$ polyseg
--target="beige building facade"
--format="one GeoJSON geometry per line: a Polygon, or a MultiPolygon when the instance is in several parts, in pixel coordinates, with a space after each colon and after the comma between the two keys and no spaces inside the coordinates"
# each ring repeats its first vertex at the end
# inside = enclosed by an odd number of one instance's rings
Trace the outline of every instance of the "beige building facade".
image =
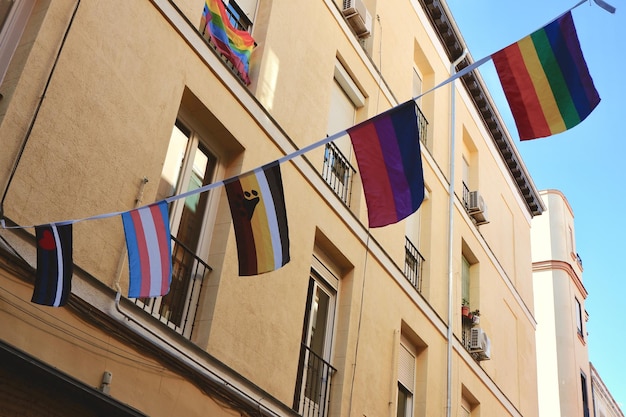
{"type": "Polygon", "coordinates": [[[594,417],[623,417],[624,415],[619,404],[615,400],[606,386],[593,364],[590,364],[592,390],[594,417]]]}
{"type": "Polygon", "coordinates": [[[88,0],[16,0],[1,2],[0,63],[0,176],[2,228],[0,235],[0,347],[1,367],[0,414],[111,416],[483,416],[539,416],[531,222],[545,207],[478,72],[427,92],[473,61],[445,3],[437,1],[315,0],[308,1],[230,0],[226,6],[242,29],[250,32],[255,41],[247,86],[207,40],[201,22],[205,0],[92,1],[88,0]],[[369,230],[359,168],[349,141],[344,136],[281,164],[290,239],[290,262],[278,270],[258,276],[239,277],[236,243],[224,186],[169,204],[174,274],[169,295],[150,299],[128,299],[128,257],[119,213],[207,184],[217,183],[283,157],[425,92],[418,102],[426,197],[418,211],[397,224],[369,230]],[[59,309],[30,303],[37,263],[33,225],[80,219],[73,226],[73,274],[70,302],[59,309]]]}
{"type": "Polygon", "coordinates": [[[535,296],[535,314],[538,323],[536,332],[539,399],[539,415],[544,416],[623,416],[594,366],[589,362],[587,323],[589,316],[585,308],[585,301],[588,295],[583,283],[583,263],[576,249],[574,213],[566,197],[559,190],[546,190],[540,192],[546,209],[542,216],[533,219],[532,230],[533,274],[535,296]]]}

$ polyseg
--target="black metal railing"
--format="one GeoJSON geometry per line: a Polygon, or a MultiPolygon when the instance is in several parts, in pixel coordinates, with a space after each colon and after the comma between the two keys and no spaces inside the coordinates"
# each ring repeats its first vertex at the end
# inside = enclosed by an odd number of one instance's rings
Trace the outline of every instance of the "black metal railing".
{"type": "Polygon", "coordinates": [[[424,257],[420,253],[411,241],[405,236],[405,253],[404,274],[407,279],[417,291],[421,293],[422,287],[422,266],[424,261],[424,257]]]}
{"type": "Polygon", "coordinates": [[[576,260],[578,264],[581,269],[583,268],[583,264],[582,259],[578,253],[576,253],[576,260]]]}
{"type": "Polygon", "coordinates": [[[428,122],[424,115],[419,106],[417,106],[418,126],[419,137],[424,146],[428,148],[428,139],[427,135],[428,131],[428,122]]]}
{"type": "Polygon", "coordinates": [[[172,279],[169,293],[161,297],[135,299],[135,304],[186,337],[191,338],[196,314],[199,304],[200,295],[205,277],[212,268],[181,242],[172,235],[172,279]]]}
{"type": "Polygon", "coordinates": [[[230,22],[234,28],[245,31],[248,31],[252,24],[250,20],[245,14],[241,8],[232,0],[225,4],[225,10],[228,16],[230,22]]]}
{"type": "Polygon", "coordinates": [[[466,210],[469,210],[470,204],[470,191],[466,183],[464,181],[463,183],[463,203],[466,210]]]}
{"type": "MultiPolygon", "coordinates": [[[[252,23],[237,4],[231,1],[226,5],[224,5],[226,11],[230,22],[235,28],[249,32],[252,25],[252,23]]],[[[241,80],[245,82],[245,80],[239,72],[238,70],[230,59],[222,54],[220,50],[211,38],[209,28],[204,18],[203,17],[199,31],[200,33],[207,43],[217,54],[233,74],[241,80]]]]}
{"type": "Polygon", "coordinates": [[[322,174],[324,179],[349,208],[352,189],[352,181],[356,171],[337,147],[331,142],[326,144],[324,158],[324,164],[322,174]]]}
{"type": "Polygon", "coordinates": [[[294,398],[294,402],[293,409],[299,413],[302,417],[326,417],[328,413],[328,409],[331,383],[331,377],[337,371],[330,364],[304,344],[302,344],[301,348],[298,371],[298,376],[294,398]]]}

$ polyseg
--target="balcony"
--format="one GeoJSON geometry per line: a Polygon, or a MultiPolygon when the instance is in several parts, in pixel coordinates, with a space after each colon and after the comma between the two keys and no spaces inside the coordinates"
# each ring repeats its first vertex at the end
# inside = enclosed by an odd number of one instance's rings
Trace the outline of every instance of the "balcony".
{"type": "Polygon", "coordinates": [[[252,23],[239,6],[234,2],[236,1],[230,0],[225,6],[225,10],[228,16],[229,20],[233,27],[239,30],[248,31],[252,27],[252,23]]]}
{"type": "Polygon", "coordinates": [[[187,338],[191,338],[194,326],[195,318],[199,303],[200,295],[206,275],[211,271],[211,267],[172,235],[172,280],[169,293],[162,297],[135,299],[135,304],[174,330],[187,338]]]}
{"type": "Polygon", "coordinates": [[[470,191],[466,183],[464,181],[463,183],[463,203],[466,210],[469,210],[470,204],[470,191]]]}
{"type": "Polygon", "coordinates": [[[410,240],[405,237],[405,253],[404,274],[407,279],[416,290],[421,293],[422,287],[422,267],[424,260],[424,258],[410,240]]]}
{"type": "Polygon", "coordinates": [[[306,345],[302,343],[298,371],[298,378],[295,392],[293,409],[298,412],[304,417],[326,417],[328,412],[331,378],[336,369],[314,352],[306,345]]]}
{"type": "Polygon", "coordinates": [[[418,128],[419,136],[420,140],[424,146],[428,149],[430,149],[428,145],[428,135],[427,137],[428,129],[428,122],[418,105],[417,108],[418,128]]]}
{"type": "MultiPolygon", "coordinates": [[[[234,28],[242,31],[251,32],[252,23],[239,6],[232,0],[224,5],[228,20],[234,28]]],[[[201,35],[207,43],[216,53],[234,75],[243,82],[247,83],[233,63],[228,57],[222,54],[217,46],[212,40],[204,16],[203,16],[199,30],[201,35]]]]}
{"type": "Polygon", "coordinates": [[[352,181],[356,171],[333,142],[326,144],[324,156],[324,163],[322,173],[322,177],[345,204],[349,207],[350,203],[352,187],[352,181]]]}

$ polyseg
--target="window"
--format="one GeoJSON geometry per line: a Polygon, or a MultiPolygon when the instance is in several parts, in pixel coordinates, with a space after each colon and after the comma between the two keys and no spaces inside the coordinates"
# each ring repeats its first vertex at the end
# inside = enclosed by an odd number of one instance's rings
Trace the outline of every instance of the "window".
{"type": "MultiPolygon", "coordinates": [[[[422,97],[419,97],[416,101],[418,112],[418,124],[419,136],[420,140],[424,146],[428,148],[428,122],[426,118],[423,113],[422,102],[422,97]]],[[[412,96],[413,98],[417,97],[421,95],[423,91],[423,84],[422,77],[417,68],[413,67],[412,92],[412,96]]]]}
{"type": "MultiPolygon", "coordinates": [[[[210,267],[198,256],[204,236],[207,232],[206,221],[210,193],[206,192],[175,201],[169,206],[170,226],[172,237],[172,280],[169,293],[162,297],[140,300],[144,308],[185,336],[190,336],[195,316],[195,308],[205,275],[210,271],[210,267]]],[[[157,192],[157,200],[192,190],[211,183],[217,160],[200,140],[199,136],[178,119],[172,132],[157,192]]]]}
{"type": "Polygon", "coordinates": [[[413,412],[413,400],[415,388],[416,356],[411,346],[404,343],[400,343],[398,365],[398,383],[397,406],[396,417],[405,417],[412,416],[413,412]]]}
{"type": "Polygon", "coordinates": [[[407,237],[405,237],[405,254],[404,275],[418,292],[421,292],[422,276],[422,267],[424,259],[412,241],[407,237]]]}
{"type": "MultiPolygon", "coordinates": [[[[364,106],[365,98],[341,63],[335,62],[334,81],[332,85],[327,128],[327,135],[329,136],[342,131],[354,125],[356,116],[356,108],[364,106]]],[[[351,164],[354,157],[349,137],[344,136],[328,144],[325,149],[322,176],[344,203],[350,206],[352,180],[356,171],[351,164]]]]}
{"type": "Polygon", "coordinates": [[[476,398],[469,390],[465,385],[462,385],[461,394],[461,400],[459,412],[459,417],[470,417],[473,415],[480,415],[480,409],[479,411],[480,403],[476,398]]]}
{"type": "Polygon", "coordinates": [[[589,417],[590,415],[589,409],[588,392],[587,382],[586,379],[586,375],[581,370],[581,387],[582,401],[584,417],[589,417]]]}
{"type": "Polygon", "coordinates": [[[330,357],[334,324],[336,291],[322,277],[316,269],[312,269],[309,281],[303,329],[298,375],[294,397],[294,409],[304,416],[325,417],[328,412],[329,393],[331,377],[335,370],[330,363],[330,357]]]}
{"type": "Polygon", "coordinates": [[[576,317],[577,331],[580,336],[584,338],[583,329],[582,308],[581,304],[577,298],[575,298],[575,311],[576,317]]]}
{"type": "Polygon", "coordinates": [[[470,197],[470,192],[479,190],[480,188],[478,174],[478,154],[477,149],[466,128],[463,128],[462,157],[462,170],[463,202],[467,210],[470,211],[470,206],[475,206],[477,203],[471,204],[470,197]]]}
{"type": "Polygon", "coordinates": [[[250,32],[257,4],[256,0],[239,0],[235,2],[234,0],[225,0],[225,9],[231,24],[238,29],[250,32]]]}
{"type": "Polygon", "coordinates": [[[18,45],[36,0],[0,0],[0,84],[2,83],[12,57],[18,45]]]}
{"type": "Polygon", "coordinates": [[[461,259],[461,280],[460,284],[461,296],[461,306],[468,306],[470,310],[464,311],[462,308],[462,315],[461,319],[462,329],[462,337],[463,345],[469,349],[471,329],[474,324],[474,321],[471,312],[479,309],[479,281],[478,270],[479,264],[477,259],[467,244],[463,240],[462,245],[463,249],[461,259]]]}

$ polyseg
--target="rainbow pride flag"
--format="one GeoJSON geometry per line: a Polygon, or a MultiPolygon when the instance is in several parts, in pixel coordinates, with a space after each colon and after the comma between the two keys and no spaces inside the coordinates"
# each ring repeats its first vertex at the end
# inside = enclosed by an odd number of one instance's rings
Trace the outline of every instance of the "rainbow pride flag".
{"type": "Polygon", "coordinates": [[[573,20],[571,10],[541,29],[492,55],[493,61],[515,120],[521,140],[526,140],[549,136],[569,129],[583,121],[600,102],[600,98],[595,88],[582,53],[573,20]]]}
{"type": "Polygon", "coordinates": [[[216,47],[218,51],[228,59],[236,69],[246,84],[251,84],[248,76],[250,55],[255,45],[255,41],[247,31],[236,29],[231,23],[229,19],[222,0],[206,0],[201,22],[201,26],[204,35],[208,35],[210,39],[216,47]]]}
{"type": "Polygon", "coordinates": [[[411,100],[359,124],[347,130],[353,145],[363,185],[368,211],[369,227],[380,227],[400,221],[417,210],[424,199],[424,182],[415,102],[411,100]]]}

